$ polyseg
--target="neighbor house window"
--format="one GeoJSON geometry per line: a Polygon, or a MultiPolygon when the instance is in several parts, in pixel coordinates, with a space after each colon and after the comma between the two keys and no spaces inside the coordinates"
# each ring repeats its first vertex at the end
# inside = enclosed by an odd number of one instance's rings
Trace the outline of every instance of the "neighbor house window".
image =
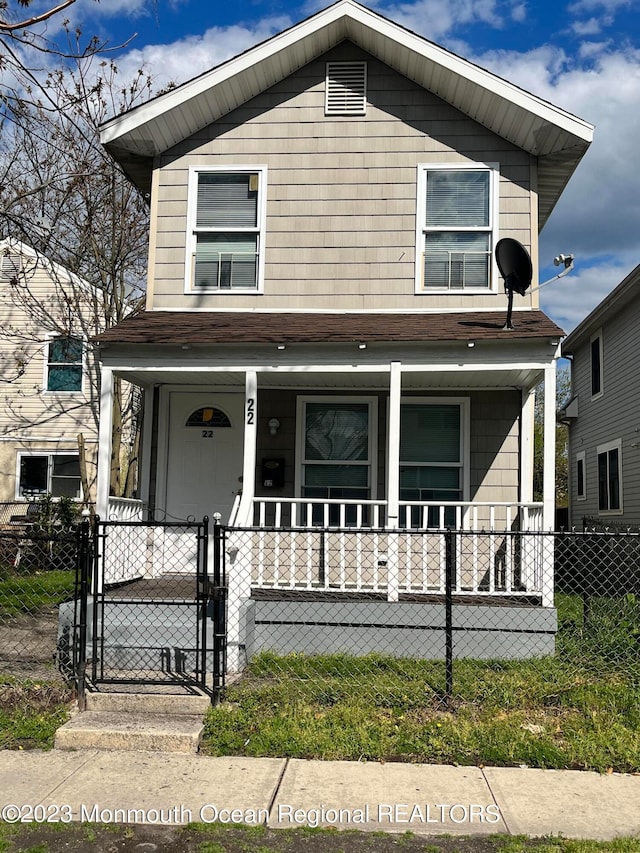
{"type": "Polygon", "coordinates": [[[78,454],[48,453],[41,454],[20,454],[18,460],[18,471],[19,469],[17,498],[28,498],[49,493],[54,497],[66,497],[77,498],[81,497],[81,483],[79,459],[78,454]]]}
{"type": "MultiPolygon", "coordinates": [[[[460,501],[464,499],[465,424],[466,402],[444,399],[435,401],[418,400],[403,402],[401,406],[400,451],[400,500],[417,504],[460,501]]],[[[447,507],[441,515],[439,506],[433,506],[427,511],[426,518],[427,525],[432,527],[455,523],[455,507],[447,507]]],[[[411,526],[424,526],[425,516],[422,508],[414,507],[411,511],[411,526]]]]}
{"type": "Polygon", "coordinates": [[[603,394],[603,357],[602,336],[601,332],[599,332],[591,338],[590,345],[591,386],[591,393],[592,397],[597,397],[603,394]]]}
{"type": "Polygon", "coordinates": [[[597,446],[598,503],[600,512],[622,513],[622,473],[621,440],[597,446]]]}
{"type": "MultiPolygon", "coordinates": [[[[314,398],[299,399],[299,492],[302,497],[346,500],[354,502],[371,499],[374,480],[374,453],[376,401],[369,398],[347,399],[318,397],[314,398]]],[[[331,524],[336,523],[339,516],[336,507],[331,514],[331,524]]],[[[321,514],[315,514],[314,518],[321,522],[321,514]]]]}
{"type": "Polygon", "coordinates": [[[81,339],[72,337],[59,337],[49,341],[48,349],[46,387],[46,391],[56,391],[73,392],[82,390],[83,370],[83,343],[81,339]]]}
{"type": "Polygon", "coordinates": [[[188,292],[232,292],[261,290],[264,234],[264,208],[266,189],[266,166],[246,169],[220,170],[192,168],[190,174],[189,197],[189,216],[186,271],[186,288],[188,292]]]}
{"type": "Polygon", "coordinates": [[[497,215],[497,170],[485,166],[421,166],[418,171],[417,252],[416,285],[418,292],[444,291],[449,292],[474,291],[486,291],[492,288],[492,253],[496,241],[497,215]]]}
{"type": "Polygon", "coordinates": [[[578,500],[586,500],[586,479],[585,456],[585,451],[576,454],[576,496],[578,500]]]}
{"type": "Polygon", "coordinates": [[[22,271],[22,257],[18,254],[14,254],[7,252],[0,255],[0,275],[3,279],[11,281],[15,280],[22,271]]]}

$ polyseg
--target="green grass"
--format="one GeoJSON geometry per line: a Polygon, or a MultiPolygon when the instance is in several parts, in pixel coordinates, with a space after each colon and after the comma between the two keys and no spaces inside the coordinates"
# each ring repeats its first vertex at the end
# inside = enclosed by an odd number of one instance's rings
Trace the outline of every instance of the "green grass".
{"type": "Polygon", "coordinates": [[[0,749],[48,749],[52,747],[56,729],[66,721],[72,697],[71,689],[61,681],[49,682],[29,681],[0,677],[0,749]]]}
{"type": "Polygon", "coordinates": [[[396,659],[373,655],[357,658],[344,655],[306,657],[301,655],[277,656],[266,652],[253,659],[243,679],[227,689],[226,702],[208,712],[203,750],[209,753],[330,759],[387,760],[463,764],[517,765],[640,772],[640,680],[620,668],[605,674],[557,657],[525,661],[501,662],[456,661],[454,665],[455,703],[448,708],[443,702],[443,666],[441,662],[396,659]]]}
{"type": "Polygon", "coordinates": [[[0,618],[15,616],[24,613],[36,614],[72,597],[74,592],[75,572],[66,570],[55,570],[22,574],[18,571],[0,567],[0,618]]]}

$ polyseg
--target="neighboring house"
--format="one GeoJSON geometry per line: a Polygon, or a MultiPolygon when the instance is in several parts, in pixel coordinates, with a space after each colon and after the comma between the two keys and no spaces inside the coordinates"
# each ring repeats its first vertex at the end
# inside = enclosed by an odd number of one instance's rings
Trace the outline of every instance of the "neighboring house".
{"type": "Polygon", "coordinates": [[[37,253],[29,247],[12,239],[0,240],[0,392],[2,399],[0,410],[0,502],[33,500],[47,493],[57,497],[82,498],[82,491],[78,435],[82,434],[86,451],[86,469],[90,488],[95,486],[98,406],[95,376],[96,367],[92,347],[88,346],[87,331],[77,312],[78,293],[88,289],[87,283],[37,253]]]}
{"type": "Polygon", "coordinates": [[[640,379],[637,368],[638,336],[640,332],[640,266],[638,266],[593,310],[563,342],[562,351],[564,356],[571,359],[571,399],[560,416],[569,424],[569,501],[571,526],[581,528],[586,518],[589,526],[638,529],[640,522],[640,379]]]}
{"type": "MultiPolygon", "coordinates": [[[[516,297],[513,331],[504,328],[507,301],[493,255],[499,237],[514,237],[529,249],[537,282],[538,235],[592,139],[592,126],[350,0],[343,0],[202,75],[104,124],[101,140],[139,188],[150,194],[152,225],[146,311],[99,335],[103,372],[98,497],[99,514],[111,517],[123,508],[108,495],[112,377],[123,377],[145,390],[145,412],[140,499],[152,519],[220,516],[234,528],[255,527],[251,539],[234,538],[230,575],[230,643],[238,642],[238,602],[247,605],[255,588],[374,590],[388,599],[443,590],[442,539],[430,557],[408,556],[408,540],[386,535],[356,547],[348,561],[331,529],[425,531],[449,526],[479,533],[469,541],[474,564],[455,581],[458,593],[527,598],[553,610],[553,558],[533,563],[479,532],[553,529],[555,394],[546,396],[544,501],[532,501],[534,390],[541,380],[552,390],[562,330],[539,310],[537,292],[516,297]],[[321,577],[310,563],[317,548],[294,538],[302,526],[326,529],[321,577]],[[265,556],[266,530],[283,531],[278,553],[265,556]],[[370,550],[367,574],[359,547],[370,550]],[[248,573],[241,579],[238,565],[244,558],[248,573]]],[[[173,559],[171,571],[191,570],[173,559]]],[[[128,565],[132,577],[147,570],[128,565]]]]}

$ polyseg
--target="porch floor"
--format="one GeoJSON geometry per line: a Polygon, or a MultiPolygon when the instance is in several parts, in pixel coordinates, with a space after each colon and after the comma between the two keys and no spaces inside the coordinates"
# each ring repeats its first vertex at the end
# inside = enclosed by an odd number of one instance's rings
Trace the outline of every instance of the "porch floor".
{"type": "MultiPolygon", "coordinates": [[[[196,601],[196,581],[194,575],[166,575],[156,578],[140,578],[105,590],[105,598],[115,600],[196,601]]],[[[314,589],[260,588],[252,587],[251,599],[262,601],[332,601],[339,600],[344,602],[367,601],[388,601],[384,591],[314,589]]],[[[511,595],[478,595],[453,593],[453,604],[480,605],[506,607],[540,607],[542,602],[540,596],[511,595]]],[[[445,603],[445,595],[437,593],[405,593],[399,593],[399,601],[417,603],[445,603]]]]}

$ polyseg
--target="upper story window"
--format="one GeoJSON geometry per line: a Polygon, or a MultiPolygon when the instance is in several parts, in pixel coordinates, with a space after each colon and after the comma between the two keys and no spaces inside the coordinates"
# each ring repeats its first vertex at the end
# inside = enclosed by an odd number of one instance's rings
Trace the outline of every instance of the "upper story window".
{"type": "Polygon", "coordinates": [[[186,273],[186,292],[254,292],[262,290],[264,258],[263,254],[266,187],[266,167],[234,167],[230,169],[208,169],[195,167],[190,170],[186,273]]]}
{"type": "Polygon", "coordinates": [[[497,238],[497,201],[498,173],[496,168],[484,165],[435,165],[418,167],[418,183],[416,292],[486,292],[494,289],[493,276],[493,251],[497,238]]]}
{"type": "Polygon", "coordinates": [[[46,384],[46,391],[55,391],[74,392],[82,390],[83,372],[83,343],[81,339],[73,337],[59,337],[50,340],[48,348],[46,384]]]}
{"type": "Polygon", "coordinates": [[[592,398],[597,398],[603,394],[603,357],[602,332],[599,331],[591,337],[590,344],[590,360],[591,382],[591,394],[592,398]]]}
{"type": "Polygon", "coordinates": [[[327,62],[326,67],[325,96],[325,115],[364,115],[366,111],[366,89],[367,63],[362,61],[355,62],[327,62]]]}

